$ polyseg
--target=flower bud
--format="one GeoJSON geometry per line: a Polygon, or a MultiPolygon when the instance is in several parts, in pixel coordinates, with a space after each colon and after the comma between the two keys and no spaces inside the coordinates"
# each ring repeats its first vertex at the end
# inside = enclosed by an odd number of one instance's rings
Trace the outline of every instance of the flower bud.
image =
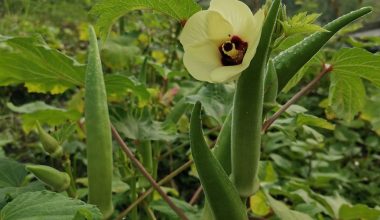
{"type": "Polygon", "coordinates": [[[42,143],[43,147],[44,150],[53,157],[60,157],[62,154],[63,150],[62,148],[56,139],[44,130],[38,122],[37,123],[37,127],[41,143],[42,143]]]}
{"type": "Polygon", "coordinates": [[[70,181],[71,181],[70,177],[67,173],[59,171],[51,167],[43,165],[26,165],[26,169],[30,172],[32,173],[41,181],[52,188],[54,190],[58,192],[61,192],[67,189],[70,185],[70,181]]]}

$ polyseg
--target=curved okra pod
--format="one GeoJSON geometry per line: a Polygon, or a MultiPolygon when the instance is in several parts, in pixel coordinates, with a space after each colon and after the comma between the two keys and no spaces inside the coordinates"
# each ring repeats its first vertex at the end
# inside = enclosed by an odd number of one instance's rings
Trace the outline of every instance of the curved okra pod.
{"type": "Polygon", "coordinates": [[[26,170],[27,170],[32,173],[41,181],[52,188],[54,190],[58,192],[61,192],[69,188],[71,180],[69,175],[67,173],[59,171],[54,168],[48,166],[42,165],[26,165],[26,170]]]}
{"type": "Polygon", "coordinates": [[[211,152],[206,143],[203,136],[201,121],[201,105],[198,101],[194,107],[191,118],[190,129],[190,142],[192,154],[198,173],[201,182],[208,202],[210,206],[215,219],[222,220],[228,220],[232,219],[237,220],[245,220],[248,218],[246,213],[245,204],[243,204],[236,189],[231,182],[223,168],[211,152]]]}
{"type": "Polygon", "coordinates": [[[85,85],[85,110],[87,153],[88,164],[87,168],[89,183],[89,203],[96,205],[100,210],[105,218],[107,218],[113,213],[112,194],[112,177],[113,173],[112,152],[112,144],[110,122],[109,118],[106,93],[100,57],[98,47],[96,35],[93,27],[89,27],[89,36],[90,40],[88,60],[85,85]]]}
{"type": "Polygon", "coordinates": [[[340,17],[324,26],[324,28],[329,32],[318,32],[311,35],[300,42],[284,51],[274,58],[275,67],[278,75],[278,80],[279,86],[278,91],[281,91],[293,76],[324,46],[331,37],[341,29],[350,23],[359,18],[371,12],[373,8],[369,7],[364,7],[360,9],[349,13],[340,17]]]}
{"type": "Polygon", "coordinates": [[[264,85],[265,71],[267,64],[267,60],[273,32],[276,22],[280,6],[281,0],[275,0],[272,4],[263,27],[259,45],[257,49],[256,54],[247,70],[242,73],[237,83],[234,101],[234,106],[232,120],[232,180],[242,198],[248,197],[256,192],[257,186],[256,180],[258,165],[260,157],[261,135],[262,117],[264,93],[264,85]]]}

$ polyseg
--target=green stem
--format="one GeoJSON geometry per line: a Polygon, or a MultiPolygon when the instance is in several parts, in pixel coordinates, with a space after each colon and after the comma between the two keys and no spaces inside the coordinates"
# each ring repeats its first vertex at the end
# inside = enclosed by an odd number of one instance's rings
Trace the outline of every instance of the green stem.
{"type": "Polygon", "coordinates": [[[65,157],[67,158],[65,162],[64,163],[64,167],[65,171],[70,177],[70,185],[68,189],[66,191],[69,196],[73,198],[75,198],[77,197],[77,193],[76,188],[75,179],[73,175],[72,170],[71,162],[69,156],[65,157]]]}
{"type": "MultiPolygon", "coordinates": [[[[133,177],[131,181],[131,200],[134,201],[137,199],[136,181],[136,177],[133,177]]],[[[138,220],[138,213],[137,206],[135,207],[131,210],[131,219],[134,220],[138,220]]]]}
{"type": "Polygon", "coordinates": [[[256,178],[260,154],[262,117],[264,93],[264,87],[265,71],[269,49],[275,24],[276,22],[281,0],[275,0],[270,9],[262,30],[261,38],[257,50],[256,54],[247,70],[243,72],[238,81],[234,101],[234,106],[232,120],[232,180],[240,195],[244,199],[254,194],[257,189],[256,178]]]}
{"type": "MultiPolygon", "coordinates": [[[[143,165],[150,175],[154,174],[153,173],[153,162],[151,141],[149,140],[142,140],[137,148],[141,156],[141,160],[143,165]]],[[[146,177],[142,177],[141,181],[140,179],[141,186],[145,187],[148,186],[149,186],[149,182],[144,178],[146,177]]]]}
{"type": "MultiPolygon", "coordinates": [[[[136,200],[125,210],[118,215],[120,216],[117,216],[116,220],[121,220],[135,207],[151,194],[154,190],[153,186],[146,191],[136,200]]],[[[165,177],[158,182],[158,185],[162,185],[173,179],[176,176],[181,173],[185,170],[189,168],[193,163],[193,162],[194,161],[190,160],[165,177]]]]}

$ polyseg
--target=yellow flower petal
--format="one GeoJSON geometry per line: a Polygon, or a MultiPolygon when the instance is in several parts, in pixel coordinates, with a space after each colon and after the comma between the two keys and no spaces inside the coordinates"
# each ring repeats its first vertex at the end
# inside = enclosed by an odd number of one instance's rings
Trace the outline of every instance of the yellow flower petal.
{"type": "Polygon", "coordinates": [[[218,83],[222,83],[229,82],[238,78],[243,70],[247,68],[247,66],[243,66],[243,64],[239,64],[241,65],[229,66],[222,66],[215,69],[211,72],[210,77],[212,81],[213,82],[218,83]]]}
{"type": "Polygon", "coordinates": [[[222,15],[217,12],[213,11],[200,11],[195,14],[187,21],[185,26],[179,38],[182,45],[186,48],[190,46],[202,44],[206,41],[213,40],[219,43],[228,38],[228,35],[232,33],[232,27],[229,22],[224,19],[222,15]]]}
{"type": "Polygon", "coordinates": [[[217,46],[211,41],[209,41],[197,46],[189,47],[186,51],[183,58],[184,64],[186,68],[193,77],[198,80],[212,82],[210,75],[211,72],[215,69],[222,66],[219,56],[220,56],[217,46]]]}
{"type": "MultiPolygon", "coordinates": [[[[209,10],[216,11],[220,13],[232,26],[233,28],[234,34],[243,33],[247,33],[246,27],[250,24],[251,24],[253,15],[249,7],[244,3],[240,1],[236,0],[211,0],[209,10]]],[[[245,37],[241,36],[239,36],[243,38],[245,37]]],[[[247,39],[242,39],[245,40],[247,39]]]]}
{"type": "Polygon", "coordinates": [[[240,35],[243,39],[247,39],[248,44],[248,48],[243,60],[243,65],[247,68],[249,65],[256,52],[256,50],[260,40],[262,28],[264,21],[265,18],[264,11],[260,9],[253,17],[250,25],[248,25],[246,31],[242,33],[239,33],[240,35]]]}

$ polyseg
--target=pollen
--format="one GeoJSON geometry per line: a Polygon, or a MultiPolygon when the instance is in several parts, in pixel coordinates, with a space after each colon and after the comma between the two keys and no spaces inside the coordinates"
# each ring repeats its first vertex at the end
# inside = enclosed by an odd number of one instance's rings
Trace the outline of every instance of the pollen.
{"type": "Polygon", "coordinates": [[[238,36],[234,36],[228,40],[224,42],[219,46],[219,50],[221,55],[221,61],[224,66],[229,66],[238,65],[242,63],[243,59],[248,47],[248,43],[244,41],[239,37],[238,36]]]}

